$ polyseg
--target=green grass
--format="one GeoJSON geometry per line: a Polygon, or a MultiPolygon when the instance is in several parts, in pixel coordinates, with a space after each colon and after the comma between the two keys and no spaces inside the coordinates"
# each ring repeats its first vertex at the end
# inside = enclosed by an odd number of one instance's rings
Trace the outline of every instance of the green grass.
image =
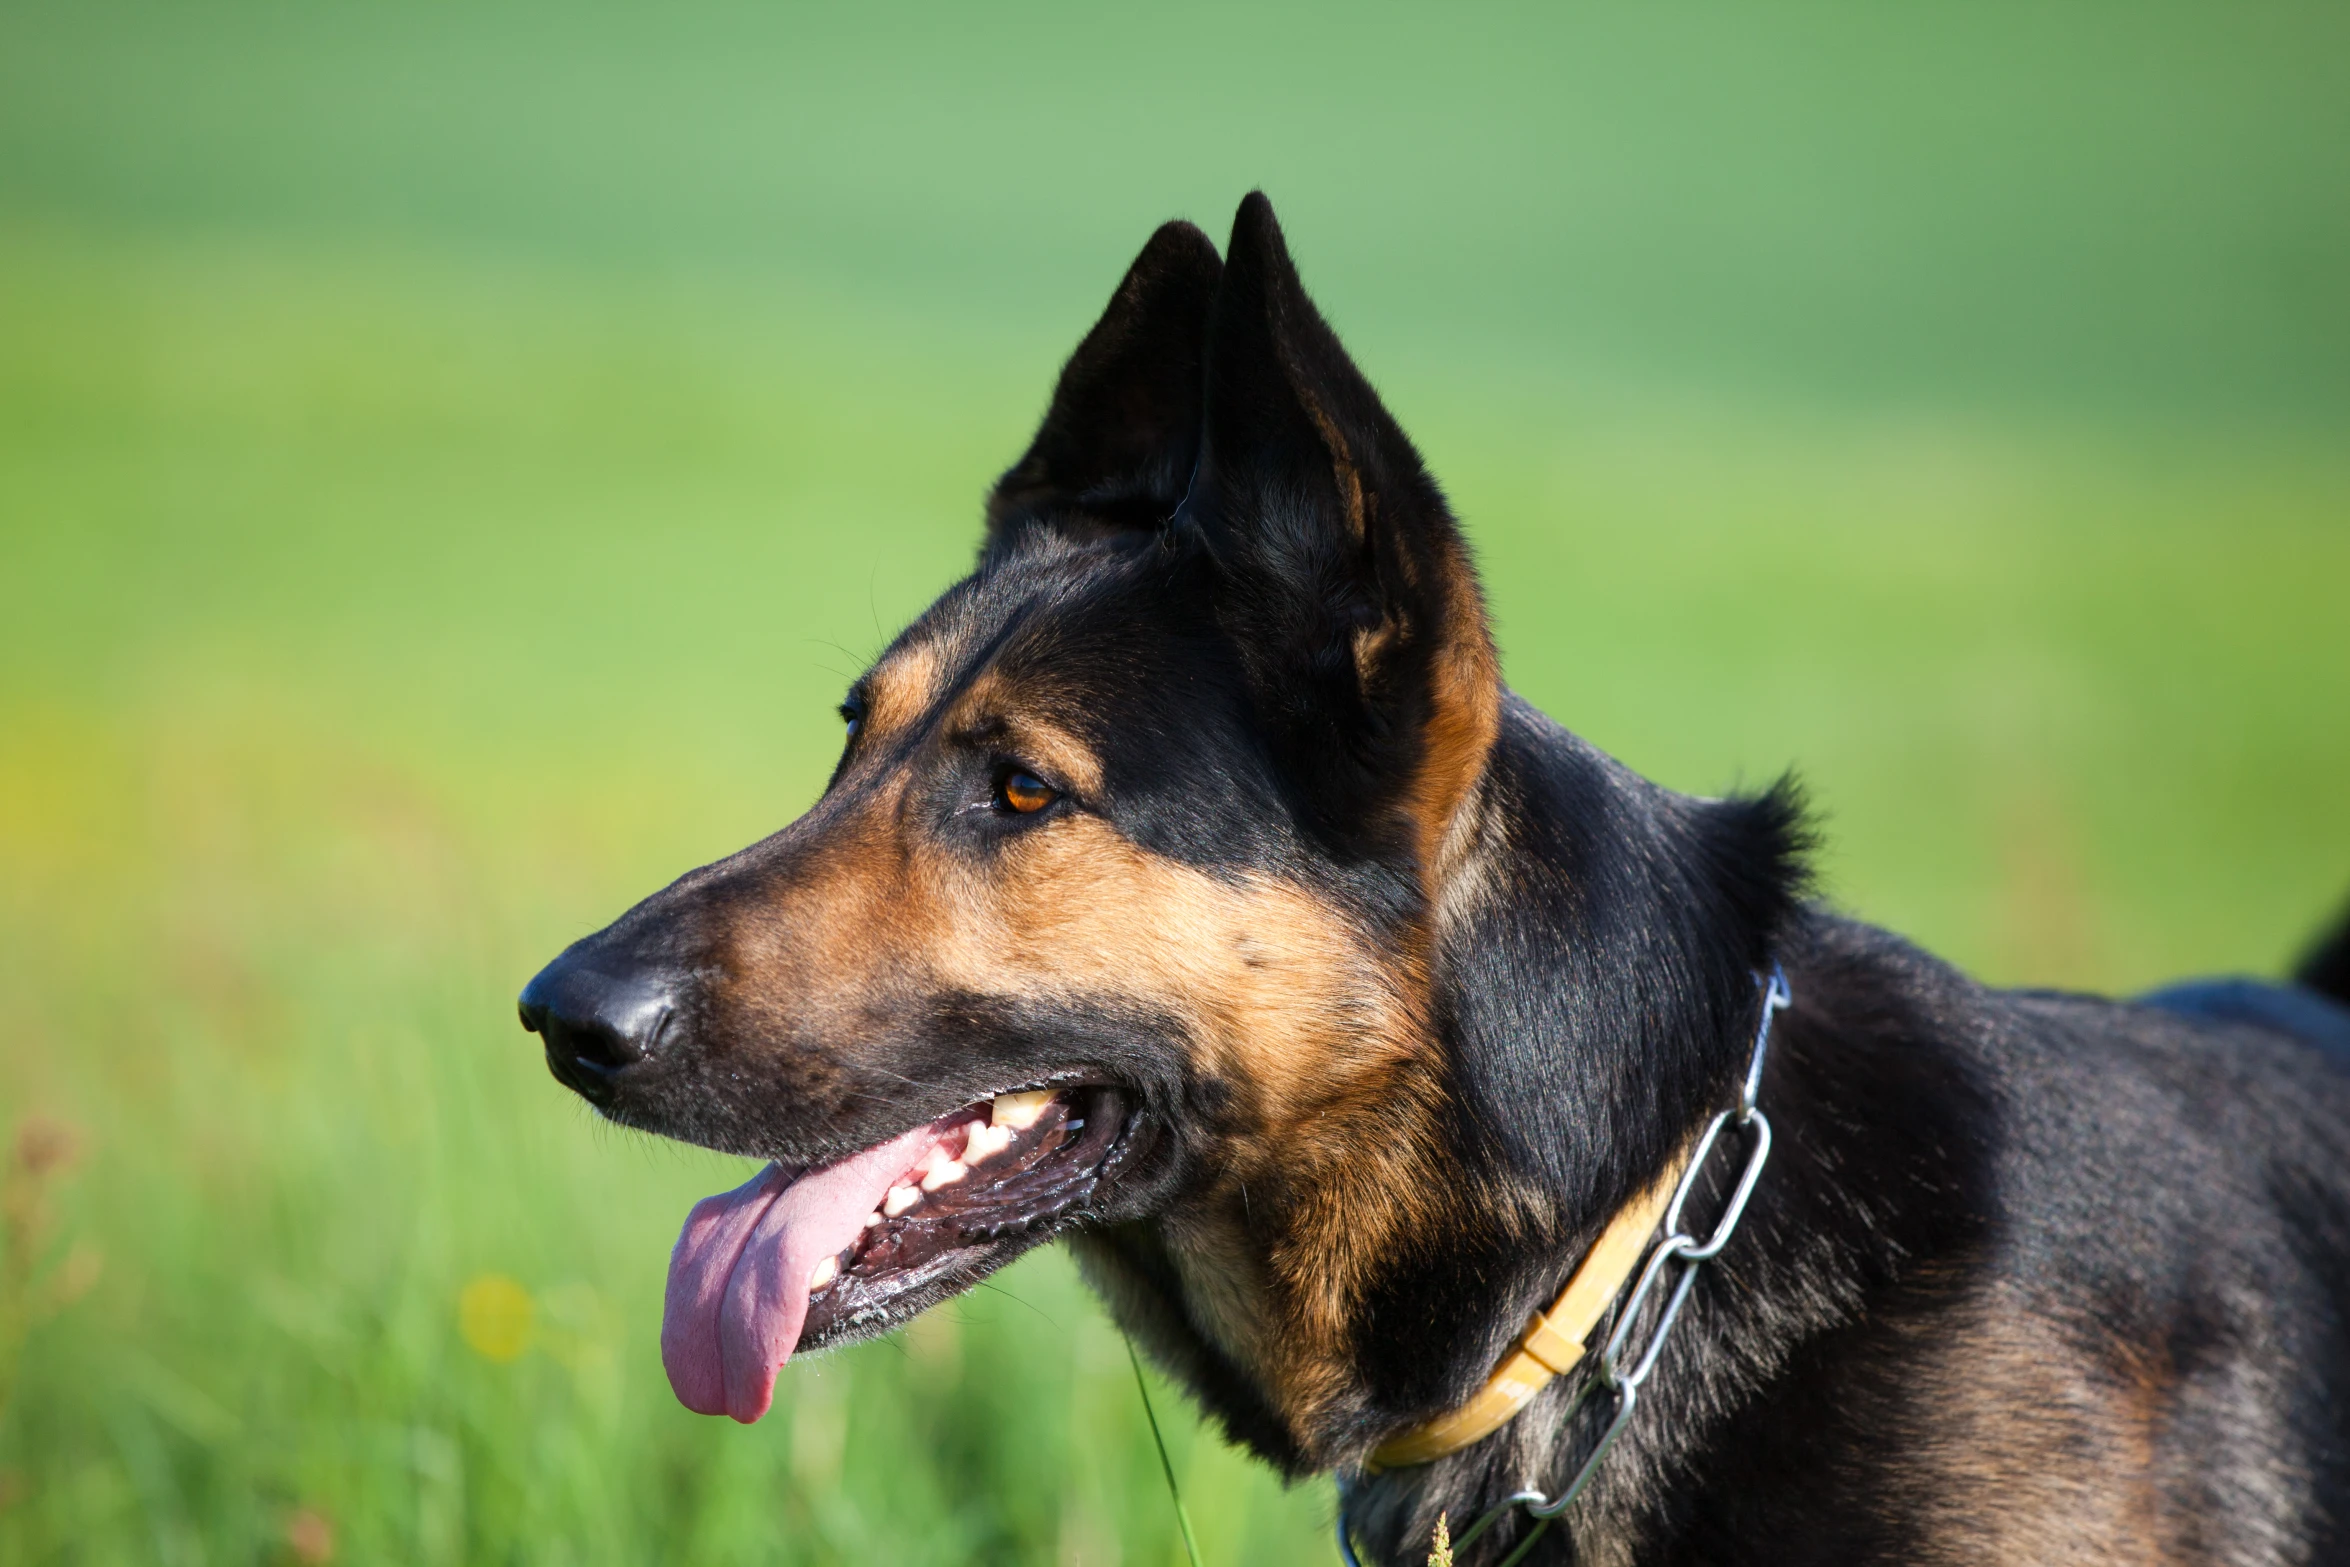
{"type": "MultiPolygon", "coordinates": [[[[821,34],[745,11],[654,31],[617,13],[133,12],[20,6],[0,13],[0,1083],[0,1126],[46,1114],[84,1134],[47,1253],[104,1256],[94,1287],[29,1331],[0,1429],[0,1561],[294,1562],[329,1530],[340,1561],[1172,1564],[1183,1548],[1122,1347],[1058,1253],[1035,1258],[899,1338],[786,1371],[775,1416],[749,1430],[685,1414],[667,1394],[655,1343],[665,1250],[691,1200],[742,1178],[736,1163],[602,1129],[546,1078],[511,997],[543,958],[667,878],[788,821],[822,783],[846,678],[969,558],[979,493],[1026,437],[1053,370],[1152,221],[1271,181],[1304,264],[1470,520],[1516,685],[1585,734],[1675,786],[1709,790],[1799,767],[1826,814],[1830,893],[1996,979],[2127,988],[2195,969],[2273,970],[2350,885],[2350,388],[2337,17],[2279,10],[2255,28],[2175,13],[2067,11],[1894,35],[1791,10],[1773,27],[1669,7],[1643,23],[1480,20],[1436,36],[1272,17],[1228,75],[1195,28],[1139,88],[1112,71],[1149,25],[1043,17],[821,34]],[[528,1322],[461,1314],[482,1279],[519,1284],[528,1322]]],[[[1159,1388],[1161,1419],[1208,1567],[1323,1560],[1328,1487],[1282,1491],[1159,1388]]]]}

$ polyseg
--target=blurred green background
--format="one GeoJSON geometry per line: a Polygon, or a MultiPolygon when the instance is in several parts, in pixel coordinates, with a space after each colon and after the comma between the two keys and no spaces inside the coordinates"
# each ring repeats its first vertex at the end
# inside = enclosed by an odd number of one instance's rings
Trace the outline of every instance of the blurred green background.
{"type": "MultiPolygon", "coordinates": [[[[1167,1564],[1179,1547],[1120,1344],[1054,1253],[896,1338],[785,1373],[777,1415],[749,1430],[684,1414],[662,1380],[655,1336],[665,1251],[690,1200],[742,1178],[739,1164],[600,1128],[546,1077],[511,999],[540,961],[669,877],[784,823],[821,786],[846,679],[970,557],[982,489],[1023,444],[1056,369],[1154,223],[1187,214],[1217,233],[1251,184],[1272,192],[1311,286],[1449,485],[1483,555],[1512,681],[1568,724],[1672,785],[1706,791],[1799,767],[1824,811],[1831,895],[1998,980],[2128,988],[2197,969],[2275,970],[2350,886],[2350,12],[2330,4],[1140,9],[1,4],[0,20],[0,1133],[9,1133],[0,1280],[0,1561],[1167,1564]]],[[[1278,1488],[1159,1393],[1210,1564],[1324,1561],[1328,1487],[1278,1488]]]]}

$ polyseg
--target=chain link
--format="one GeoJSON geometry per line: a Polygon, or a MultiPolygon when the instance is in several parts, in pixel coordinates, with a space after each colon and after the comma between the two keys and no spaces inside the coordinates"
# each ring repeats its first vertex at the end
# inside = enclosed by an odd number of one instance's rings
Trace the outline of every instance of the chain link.
{"type": "MultiPolygon", "coordinates": [[[[1456,1550],[1467,1547],[1515,1508],[1522,1508],[1539,1522],[1497,1567],[1517,1567],[1555,1520],[1582,1495],[1638,1406],[1640,1392],[1655,1368],[1703,1266],[1719,1255],[1737,1229],[1772,1148],[1772,1127],[1757,1103],[1774,1014],[1792,1004],[1792,993],[1781,966],[1775,962],[1768,976],[1755,976],[1763,991],[1761,1015],[1737,1107],[1716,1114],[1701,1135],[1667,1209],[1661,1237],[1647,1258],[1589,1377],[1561,1420],[1572,1421],[1595,1388],[1611,1392],[1616,1402],[1600,1438],[1567,1487],[1554,1500],[1539,1490],[1520,1490],[1494,1506],[1452,1542],[1456,1550]],[[1744,1165],[1725,1207],[1702,1243],[1683,1227],[1685,1205],[1727,1127],[1734,1127],[1748,1141],[1744,1165]],[[1636,1356],[1629,1353],[1646,1309],[1674,1266],[1678,1267],[1664,1305],[1636,1356]]],[[[1361,1567],[1349,1537],[1344,1490],[1337,1518],[1338,1543],[1344,1567],[1361,1567]]]]}

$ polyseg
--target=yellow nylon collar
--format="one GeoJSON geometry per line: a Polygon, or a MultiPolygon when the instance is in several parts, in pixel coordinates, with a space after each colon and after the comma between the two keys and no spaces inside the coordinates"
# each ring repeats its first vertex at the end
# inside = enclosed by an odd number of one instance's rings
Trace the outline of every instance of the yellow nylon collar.
{"type": "MultiPolygon", "coordinates": [[[[1793,995],[1782,967],[1774,961],[1768,975],[1756,974],[1762,1006],[1737,1108],[1720,1112],[1655,1182],[1612,1218],[1550,1309],[1536,1315],[1477,1394],[1457,1409],[1394,1436],[1374,1451],[1365,1465],[1372,1472],[1423,1464],[1453,1453],[1493,1432],[1519,1412],[1544,1385],[1578,1364],[1598,1323],[1647,1253],[1647,1242],[1673,1210],[1675,1195],[1734,1114],[1741,1128],[1752,1122],[1759,1138],[1709,1242],[1680,1251],[1687,1265],[1711,1260],[1735,1228],[1770,1149],[1770,1127],[1757,1105],[1774,1014],[1792,1005],[1793,995]]],[[[1679,1302],[1677,1294],[1633,1379],[1618,1391],[1618,1417],[1552,1514],[1578,1494],[1629,1413],[1636,1384],[1645,1377],[1679,1302]]],[[[1341,1506],[1340,1543],[1345,1561],[1355,1561],[1341,1506]]],[[[1469,1532],[1480,1531],[1498,1510],[1469,1532]]]]}
{"type": "Polygon", "coordinates": [[[1640,1264],[1649,1240],[1661,1223],[1683,1173],[1679,1159],[1656,1182],[1615,1214],[1548,1311],[1538,1312],[1478,1392],[1458,1408],[1392,1437],[1373,1452],[1366,1466],[1373,1472],[1424,1464],[1468,1446],[1507,1423],[1554,1377],[1568,1372],[1581,1360],[1597,1323],[1640,1264]]]}

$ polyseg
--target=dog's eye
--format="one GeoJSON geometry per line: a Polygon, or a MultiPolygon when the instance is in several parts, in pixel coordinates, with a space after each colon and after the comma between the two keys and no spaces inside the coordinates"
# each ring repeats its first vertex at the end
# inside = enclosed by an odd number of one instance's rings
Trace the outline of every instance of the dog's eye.
{"type": "Polygon", "coordinates": [[[850,700],[841,704],[838,710],[846,728],[847,736],[852,739],[860,732],[864,715],[862,705],[850,700]]]}
{"type": "Polygon", "coordinates": [[[1005,773],[996,786],[996,799],[1000,808],[1018,814],[1032,814],[1042,810],[1058,798],[1058,792],[1032,774],[1019,769],[1005,773]]]}

